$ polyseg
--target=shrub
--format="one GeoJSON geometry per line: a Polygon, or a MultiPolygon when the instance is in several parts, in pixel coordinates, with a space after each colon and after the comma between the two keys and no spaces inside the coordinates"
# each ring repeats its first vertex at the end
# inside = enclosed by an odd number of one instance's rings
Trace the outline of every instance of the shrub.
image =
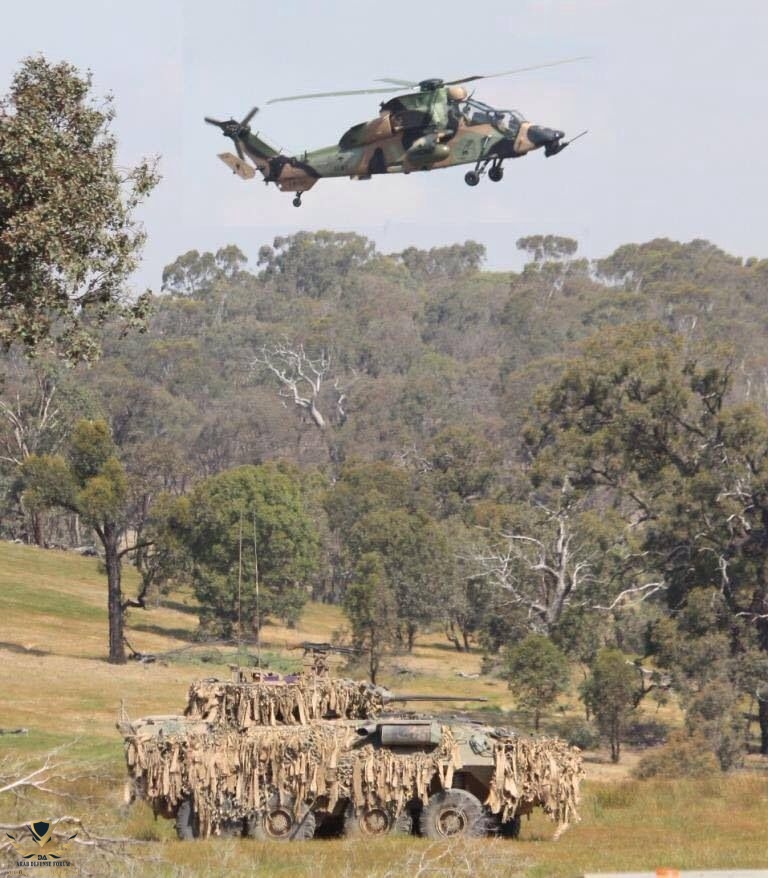
{"type": "Polygon", "coordinates": [[[600,733],[593,725],[580,719],[567,719],[558,724],[556,731],[557,735],[563,739],[570,745],[575,746],[583,750],[591,750],[597,748],[600,743],[600,733]]]}
{"type": "Polygon", "coordinates": [[[693,697],[687,706],[686,717],[686,728],[690,734],[700,735],[705,741],[705,746],[716,755],[723,772],[741,764],[746,747],[746,728],[739,711],[738,694],[734,687],[723,681],[713,681],[693,697]]]}
{"type": "Polygon", "coordinates": [[[703,777],[711,775],[719,771],[719,764],[705,737],[700,734],[687,734],[681,731],[671,733],[668,742],[657,750],[642,757],[633,773],[637,779],[646,779],[656,777],[674,778],[691,777],[703,777]]]}

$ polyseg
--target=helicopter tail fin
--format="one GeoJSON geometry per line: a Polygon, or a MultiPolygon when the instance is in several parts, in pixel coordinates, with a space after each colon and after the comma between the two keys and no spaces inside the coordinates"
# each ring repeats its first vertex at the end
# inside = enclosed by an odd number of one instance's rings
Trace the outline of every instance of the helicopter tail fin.
{"type": "Polygon", "coordinates": [[[255,175],[255,169],[245,161],[230,153],[222,153],[217,155],[233,172],[243,179],[252,179],[255,175]]]}

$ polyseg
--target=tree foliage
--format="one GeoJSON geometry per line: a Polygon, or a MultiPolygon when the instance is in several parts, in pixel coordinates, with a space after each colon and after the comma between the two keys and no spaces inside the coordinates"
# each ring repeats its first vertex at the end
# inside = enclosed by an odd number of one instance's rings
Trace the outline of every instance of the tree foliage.
{"type": "Polygon", "coordinates": [[[486,247],[477,242],[469,240],[461,244],[456,244],[445,247],[434,247],[427,251],[411,246],[397,255],[414,278],[421,280],[437,278],[455,278],[479,270],[486,256],[486,247]]]}
{"type": "Polygon", "coordinates": [[[397,603],[391,587],[388,582],[382,559],[377,553],[368,553],[361,556],[355,567],[352,580],[344,592],[343,607],[352,627],[353,644],[367,660],[370,681],[375,685],[382,658],[394,643],[397,627],[397,603]]]}
{"type": "Polygon", "coordinates": [[[93,529],[102,545],[107,578],[109,639],[109,662],[125,663],[124,614],[131,602],[123,599],[121,579],[121,559],[132,547],[121,545],[128,529],[137,527],[140,512],[132,502],[128,479],[107,425],[103,420],[81,420],[75,424],[69,441],[66,455],[30,455],[23,465],[24,501],[32,509],[62,507],[80,515],[93,529]]]}
{"type": "Polygon", "coordinates": [[[116,163],[116,142],[109,129],[115,115],[109,98],[98,105],[90,96],[91,78],[66,63],[52,64],[40,56],[24,60],[0,106],[0,340],[7,346],[16,341],[32,352],[49,345],[70,361],[93,360],[100,352],[95,326],[113,316],[130,326],[147,315],[148,293],[131,304],[124,288],[135,266],[145,236],[133,213],[158,180],[152,163],[145,161],[128,171],[120,171],[116,163]]]}
{"type": "Polygon", "coordinates": [[[597,655],[591,669],[591,674],[582,687],[582,697],[596,719],[601,732],[609,739],[612,762],[618,762],[620,758],[622,735],[631,713],[637,706],[642,696],[637,670],[624,654],[617,649],[603,648],[597,655]]]}
{"type": "Polygon", "coordinates": [[[322,298],[339,289],[339,285],[353,269],[366,265],[375,255],[374,243],[359,234],[325,231],[312,232],[299,232],[287,237],[276,237],[271,247],[267,245],[260,247],[257,264],[263,266],[262,277],[274,281],[278,289],[299,296],[322,298]]]}
{"type": "Polygon", "coordinates": [[[534,730],[538,733],[542,711],[553,704],[557,697],[565,691],[569,678],[567,657],[546,635],[532,633],[516,644],[506,649],[504,653],[504,675],[508,682],[508,686],[515,696],[519,707],[532,713],[534,722],[534,730]]]}
{"type": "MultiPolygon", "coordinates": [[[[720,596],[718,604],[730,619],[718,647],[727,658],[754,647],[768,652],[768,587],[764,559],[768,505],[768,421],[752,404],[734,402],[728,397],[733,382],[729,360],[713,363],[711,351],[697,358],[685,350],[678,337],[653,327],[638,326],[607,333],[589,344],[584,357],[569,364],[562,377],[540,401],[540,424],[527,435],[535,456],[537,477],[543,479],[555,460],[579,491],[608,491],[640,535],[642,566],[662,583],[671,609],[682,608],[696,589],[711,588],[720,596]]],[[[761,701],[762,746],[768,751],[768,705],[761,701]]],[[[696,645],[712,647],[712,628],[696,645]]]]}
{"type": "Polygon", "coordinates": [[[200,297],[210,294],[215,282],[230,283],[237,279],[244,270],[247,258],[236,245],[228,245],[217,250],[215,254],[210,252],[200,253],[196,250],[191,250],[181,255],[172,263],[164,268],[162,275],[162,290],[177,295],[196,296],[200,297]]]}
{"type": "MultiPolygon", "coordinates": [[[[260,466],[242,466],[210,477],[198,483],[189,495],[166,507],[157,527],[172,541],[180,540],[188,560],[188,575],[200,605],[201,626],[208,635],[231,637],[252,637],[264,619],[272,614],[293,624],[306,600],[317,553],[317,531],[305,510],[300,480],[290,468],[265,464],[260,466]]],[[[178,555],[178,546],[172,545],[166,548],[178,555]]]]}
{"type": "Polygon", "coordinates": [[[546,261],[558,260],[573,256],[578,248],[578,242],[570,238],[552,235],[534,235],[518,239],[516,243],[517,249],[527,252],[533,259],[535,263],[542,263],[546,261]]]}

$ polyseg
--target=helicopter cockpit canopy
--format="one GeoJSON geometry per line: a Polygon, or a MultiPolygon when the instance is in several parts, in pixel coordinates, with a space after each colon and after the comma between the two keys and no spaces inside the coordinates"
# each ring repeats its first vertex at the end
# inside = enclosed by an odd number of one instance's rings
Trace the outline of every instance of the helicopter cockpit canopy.
{"type": "Polygon", "coordinates": [[[511,109],[497,109],[470,97],[461,105],[461,110],[469,125],[491,124],[505,135],[516,136],[521,125],[525,120],[519,111],[511,109]]]}

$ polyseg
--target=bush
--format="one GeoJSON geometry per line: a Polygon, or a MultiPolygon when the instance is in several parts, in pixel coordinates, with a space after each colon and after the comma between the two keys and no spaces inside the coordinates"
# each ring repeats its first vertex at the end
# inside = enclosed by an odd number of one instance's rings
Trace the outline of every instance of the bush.
{"type": "Polygon", "coordinates": [[[646,779],[657,777],[671,778],[694,777],[705,777],[717,773],[720,769],[718,761],[712,752],[706,738],[700,734],[689,734],[679,731],[671,734],[667,743],[657,750],[642,757],[633,773],[637,779],[646,779]]]}
{"type": "Polygon", "coordinates": [[[570,745],[575,746],[582,750],[592,750],[597,748],[600,743],[600,733],[592,724],[579,719],[567,719],[558,724],[556,731],[558,737],[562,738],[570,745]]]}
{"type": "Polygon", "coordinates": [[[500,673],[503,668],[503,664],[499,656],[495,655],[484,654],[482,657],[480,671],[481,675],[486,676],[492,676],[500,673]]]}
{"type": "Polygon", "coordinates": [[[629,723],[624,730],[622,736],[622,741],[632,746],[641,747],[651,747],[666,743],[669,730],[666,724],[657,720],[638,720],[629,723]]]}
{"type": "Polygon", "coordinates": [[[725,681],[712,681],[703,690],[695,695],[687,706],[686,717],[686,730],[693,735],[700,735],[706,742],[707,748],[716,755],[723,772],[741,765],[746,747],[746,727],[740,714],[737,691],[725,681]]]}

